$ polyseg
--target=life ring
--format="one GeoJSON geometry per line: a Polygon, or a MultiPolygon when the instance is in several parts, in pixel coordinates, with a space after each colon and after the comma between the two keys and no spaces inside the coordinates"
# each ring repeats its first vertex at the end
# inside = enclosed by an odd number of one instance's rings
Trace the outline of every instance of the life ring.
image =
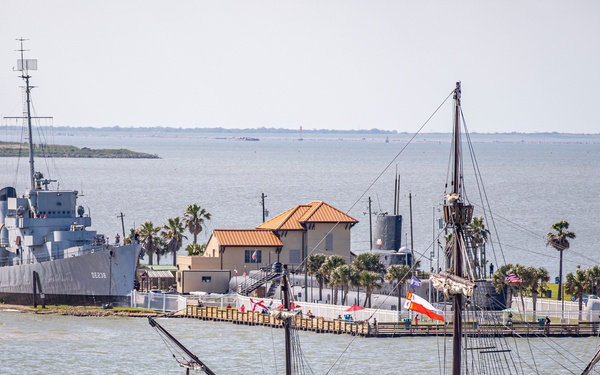
{"type": "Polygon", "coordinates": [[[22,237],[18,236],[17,235],[16,240],[15,242],[17,246],[20,246],[21,244],[21,238],[22,237]]]}

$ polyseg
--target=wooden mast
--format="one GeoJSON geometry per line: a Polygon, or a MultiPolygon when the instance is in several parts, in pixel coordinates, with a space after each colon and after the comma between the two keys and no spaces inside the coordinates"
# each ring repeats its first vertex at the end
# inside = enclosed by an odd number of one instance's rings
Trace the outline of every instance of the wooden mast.
{"type": "MultiPolygon", "coordinates": [[[[285,336],[285,370],[286,375],[292,375],[292,363],[291,330],[291,319],[284,319],[283,324],[285,336]]],[[[290,311],[290,302],[289,289],[288,274],[287,265],[284,265],[284,272],[282,276],[283,282],[282,286],[281,291],[283,295],[283,304],[285,310],[290,311]]]]}
{"type": "MultiPolygon", "coordinates": [[[[452,192],[453,202],[447,202],[454,207],[449,207],[451,211],[454,211],[454,215],[449,215],[449,218],[454,228],[453,245],[454,274],[462,278],[463,274],[462,265],[462,259],[461,238],[462,224],[460,219],[463,215],[458,214],[461,210],[462,203],[460,197],[460,180],[461,176],[460,165],[461,158],[460,151],[460,103],[461,87],[460,82],[457,82],[454,97],[455,106],[454,111],[454,140],[453,138],[454,150],[453,181],[452,192]]],[[[455,294],[453,297],[453,310],[454,314],[453,321],[453,354],[452,375],[461,375],[462,341],[462,294],[455,294]]]]}

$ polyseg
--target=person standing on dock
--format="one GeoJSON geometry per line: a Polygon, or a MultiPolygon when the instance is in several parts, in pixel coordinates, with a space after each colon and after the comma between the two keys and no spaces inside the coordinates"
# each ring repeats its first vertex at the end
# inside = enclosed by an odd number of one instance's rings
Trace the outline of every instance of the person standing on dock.
{"type": "Polygon", "coordinates": [[[546,335],[549,334],[550,325],[551,321],[549,317],[547,315],[545,318],[545,333],[546,335]]]}

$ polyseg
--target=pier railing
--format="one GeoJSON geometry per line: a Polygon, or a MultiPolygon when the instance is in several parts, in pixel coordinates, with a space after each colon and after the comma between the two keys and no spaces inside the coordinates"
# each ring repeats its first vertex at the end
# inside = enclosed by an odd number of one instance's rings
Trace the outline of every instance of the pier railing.
{"type": "MultiPolygon", "coordinates": [[[[319,316],[313,317],[304,317],[299,314],[292,318],[292,326],[297,329],[319,333],[349,334],[358,336],[373,337],[433,336],[452,336],[453,328],[452,323],[446,324],[442,322],[416,323],[412,321],[374,323],[366,321],[347,321],[343,319],[328,319],[319,316]]],[[[600,323],[582,322],[571,324],[554,323],[548,326],[539,321],[516,321],[509,324],[481,324],[473,322],[465,324],[465,334],[478,336],[496,336],[541,337],[548,336],[557,337],[580,337],[597,336],[600,331],[600,323]]],[[[258,325],[279,328],[283,326],[282,321],[267,313],[247,311],[242,312],[233,308],[221,308],[213,306],[197,306],[189,305],[183,312],[183,317],[214,321],[220,321],[253,326],[258,325]]]]}
{"type": "MultiPolygon", "coordinates": [[[[247,311],[243,312],[232,308],[226,308],[224,309],[212,306],[201,307],[190,305],[185,310],[184,317],[206,320],[231,322],[235,324],[254,325],[261,325],[279,328],[283,327],[283,321],[278,319],[272,315],[267,313],[247,311]]],[[[292,318],[292,326],[298,329],[314,331],[324,333],[328,333],[347,334],[365,336],[370,335],[373,328],[367,321],[328,320],[322,317],[307,318],[298,315],[292,318]]]]}

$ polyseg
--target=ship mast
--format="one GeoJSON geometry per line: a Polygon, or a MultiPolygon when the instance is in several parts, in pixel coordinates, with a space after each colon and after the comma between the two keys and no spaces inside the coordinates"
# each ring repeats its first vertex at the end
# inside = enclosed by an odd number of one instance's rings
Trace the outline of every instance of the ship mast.
{"type": "MultiPolygon", "coordinates": [[[[454,294],[453,305],[454,316],[453,323],[453,356],[452,375],[460,375],[461,371],[462,337],[462,294],[454,294]]],[[[454,97],[455,106],[454,111],[454,157],[452,193],[460,195],[459,182],[460,184],[460,101],[461,89],[460,82],[457,82],[454,97]]],[[[454,255],[453,253],[455,275],[462,277],[462,261],[459,237],[460,225],[454,224],[454,234],[453,238],[454,244],[454,255]]],[[[453,204],[459,204],[459,200],[455,200],[453,204]]]]}
{"type": "MultiPolygon", "coordinates": [[[[292,358],[291,333],[291,323],[290,319],[285,319],[284,322],[285,349],[285,375],[292,375],[292,358]]],[[[282,277],[283,284],[281,288],[281,291],[283,295],[283,303],[284,307],[287,311],[291,311],[290,307],[289,286],[288,273],[286,264],[284,273],[282,277]]]]}
{"type": "MultiPolygon", "coordinates": [[[[468,280],[464,279],[463,263],[464,229],[470,222],[473,214],[473,206],[465,203],[462,196],[462,177],[461,138],[460,132],[461,128],[460,117],[461,119],[461,83],[457,82],[454,92],[453,145],[453,161],[452,192],[446,195],[446,200],[444,206],[444,214],[447,227],[453,228],[452,245],[453,250],[452,254],[454,277],[457,277],[466,284],[468,280]]],[[[462,327],[463,293],[455,293],[453,297],[453,352],[452,375],[461,375],[462,345],[462,327]]]]}
{"type": "Polygon", "coordinates": [[[21,77],[26,83],[25,89],[26,95],[26,115],[28,130],[28,147],[29,151],[30,179],[30,186],[33,191],[35,188],[34,173],[35,173],[34,162],[32,133],[32,126],[31,105],[30,92],[33,87],[29,85],[29,80],[31,77],[29,74],[29,70],[37,70],[37,60],[33,59],[24,59],[24,52],[29,50],[23,49],[23,42],[29,40],[27,39],[20,38],[16,40],[19,41],[21,46],[19,50],[21,57],[18,61],[17,70],[21,72],[21,77]]]}

